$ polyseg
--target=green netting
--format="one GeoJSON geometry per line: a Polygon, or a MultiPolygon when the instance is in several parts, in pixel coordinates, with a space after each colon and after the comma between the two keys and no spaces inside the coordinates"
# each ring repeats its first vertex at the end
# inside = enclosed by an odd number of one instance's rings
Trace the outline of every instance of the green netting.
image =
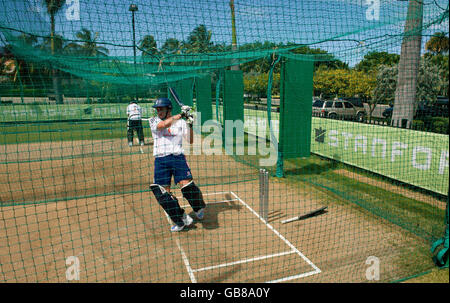
{"type": "Polygon", "coordinates": [[[213,116],[212,115],[212,109],[211,102],[212,98],[211,83],[211,75],[207,74],[209,75],[197,77],[195,81],[196,91],[196,101],[197,111],[201,113],[201,117],[200,124],[203,125],[207,121],[212,120],[213,116]]]}
{"type": "Polygon", "coordinates": [[[313,62],[309,61],[291,60],[284,61],[281,71],[280,106],[280,136],[278,149],[283,153],[284,159],[310,156],[311,136],[311,129],[312,109],[311,104],[313,88],[313,62]]]}
{"type": "MultiPolygon", "coordinates": [[[[178,96],[183,102],[183,104],[190,106],[194,105],[193,104],[193,89],[194,79],[186,79],[178,81],[171,85],[176,91],[178,96]]],[[[180,112],[181,107],[179,105],[174,99],[168,90],[167,94],[167,97],[172,100],[173,112],[175,114],[181,113],[180,112]]]]}
{"type": "Polygon", "coordinates": [[[223,119],[222,123],[223,137],[223,142],[226,153],[231,155],[235,153],[241,154],[245,153],[242,151],[238,151],[238,146],[244,147],[244,120],[243,97],[243,72],[239,70],[226,70],[223,74],[223,81],[222,85],[223,89],[223,119]]]}
{"type": "MultiPolygon", "coordinates": [[[[449,134],[448,111],[449,56],[448,1],[346,0],[225,1],[141,0],[135,2],[90,0],[0,0],[0,282],[294,282],[395,282],[425,273],[436,267],[448,267],[448,242],[449,134]],[[196,118],[193,127],[193,144],[183,140],[183,152],[194,181],[201,191],[206,205],[204,218],[197,217],[198,196],[193,184],[171,182],[171,193],[194,222],[180,232],[171,232],[171,211],[150,188],[161,168],[155,166],[155,141],[149,125],[156,113],[152,107],[158,97],[171,97],[175,116],[181,109],[168,91],[171,86],[196,118]],[[133,100],[141,107],[144,142],[128,142],[127,107],[133,100]]],[[[162,133],[166,140],[178,134],[178,127],[162,133]]]]}
{"type": "Polygon", "coordinates": [[[233,122],[236,121],[244,121],[243,98],[243,75],[242,71],[229,71],[224,71],[223,90],[223,120],[226,121],[228,120],[233,122]]]}

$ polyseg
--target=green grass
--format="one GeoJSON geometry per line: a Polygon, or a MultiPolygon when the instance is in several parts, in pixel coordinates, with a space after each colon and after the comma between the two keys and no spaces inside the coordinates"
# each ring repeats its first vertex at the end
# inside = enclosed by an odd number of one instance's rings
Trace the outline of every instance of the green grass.
{"type": "MultiPolygon", "coordinates": [[[[310,185],[320,193],[328,205],[336,205],[347,206],[360,211],[370,217],[379,220],[382,225],[389,222],[400,227],[399,231],[406,235],[416,235],[424,240],[420,241],[400,243],[389,243],[401,253],[393,261],[399,267],[390,279],[397,280],[401,282],[408,277],[417,277],[417,283],[423,283],[448,282],[448,269],[446,280],[442,271],[430,275],[418,276],[435,268],[431,260],[430,246],[432,241],[443,236],[445,225],[445,210],[433,206],[425,202],[404,196],[399,193],[380,186],[376,186],[362,182],[352,178],[346,177],[336,172],[341,169],[354,170],[344,164],[314,156],[304,159],[292,159],[285,161],[285,178],[281,178],[281,182],[286,182],[298,187],[300,182],[310,185]]],[[[378,179],[372,175],[372,179],[378,179]]]]}
{"type": "Polygon", "coordinates": [[[427,203],[407,197],[382,187],[368,184],[342,175],[334,171],[342,168],[349,169],[346,165],[313,156],[307,159],[298,159],[286,161],[285,167],[286,178],[292,182],[302,181],[332,193],[348,203],[352,203],[359,206],[380,217],[400,226],[405,229],[427,240],[441,236],[444,224],[445,211],[437,208],[427,203]]]}
{"type": "MultiPolygon", "coordinates": [[[[117,138],[125,138],[127,130],[126,121],[79,121],[75,122],[34,123],[20,124],[6,124],[0,125],[0,144],[17,144],[35,142],[85,140],[110,139],[117,138]]],[[[145,133],[145,125],[144,126],[145,133]]]]}
{"type": "Polygon", "coordinates": [[[449,271],[448,267],[443,269],[434,269],[429,272],[403,281],[403,283],[449,283],[449,271]]]}

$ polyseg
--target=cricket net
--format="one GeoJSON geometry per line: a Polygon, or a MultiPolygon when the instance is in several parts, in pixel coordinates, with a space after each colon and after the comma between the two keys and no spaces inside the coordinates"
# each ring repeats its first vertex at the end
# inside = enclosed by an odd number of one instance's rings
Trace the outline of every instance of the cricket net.
{"type": "Polygon", "coordinates": [[[161,1],[111,1],[0,0],[0,113],[0,282],[394,282],[425,273],[436,267],[448,267],[448,133],[448,55],[448,1],[346,0],[259,1],[243,0],[161,1]],[[182,209],[194,218],[194,224],[180,232],[170,232],[172,223],[149,188],[154,176],[153,140],[147,119],[156,115],[152,104],[160,97],[170,97],[175,115],[181,110],[168,89],[173,87],[184,104],[194,108],[194,144],[183,143],[188,165],[206,203],[205,217],[199,220],[177,184],[171,185],[182,209]],[[126,107],[133,100],[142,107],[145,144],[128,147],[126,107]]]}

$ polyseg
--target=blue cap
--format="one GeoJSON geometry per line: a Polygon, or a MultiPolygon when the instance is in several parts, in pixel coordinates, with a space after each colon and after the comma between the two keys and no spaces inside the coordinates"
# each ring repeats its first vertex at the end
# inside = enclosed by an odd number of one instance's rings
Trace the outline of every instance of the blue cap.
{"type": "Polygon", "coordinates": [[[151,107],[155,108],[159,108],[164,107],[172,108],[172,104],[170,100],[171,99],[165,98],[158,98],[155,102],[155,104],[151,107]]]}

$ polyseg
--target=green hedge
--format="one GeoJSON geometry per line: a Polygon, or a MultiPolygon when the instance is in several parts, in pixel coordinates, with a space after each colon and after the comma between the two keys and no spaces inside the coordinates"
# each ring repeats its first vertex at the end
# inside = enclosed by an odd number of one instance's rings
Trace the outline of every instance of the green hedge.
{"type": "Polygon", "coordinates": [[[416,130],[427,131],[435,133],[444,134],[449,134],[449,118],[441,117],[431,117],[427,119],[418,119],[413,121],[412,125],[412,129],[416,130]]]}

